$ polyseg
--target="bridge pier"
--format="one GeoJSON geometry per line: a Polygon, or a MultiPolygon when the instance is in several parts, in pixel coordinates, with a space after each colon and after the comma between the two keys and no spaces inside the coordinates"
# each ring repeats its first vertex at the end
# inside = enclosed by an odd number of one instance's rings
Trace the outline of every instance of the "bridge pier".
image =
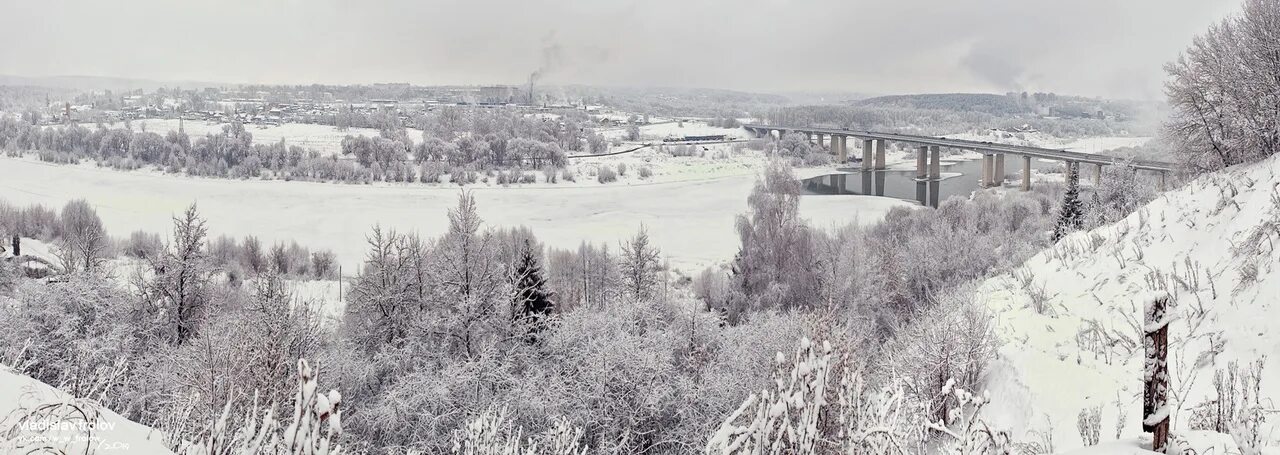
{"type": "Polygon", "coordinates": [[[869,139],[864,139],[862,142],[862,161],[861,166],[862,170],[871,170],[873,167],[873,140],[869,139]]]}
{"type": "MultiPolygon", "coordinates": [[[[941,176],[940,169],[940,146],[929,146],[930,154],[930,173],[929,178],[933,180],[940,180],[941,176]]],[[[934,204],[935,208],[937,204],[936,199],[933,204],[934,204]]]]}
{"type": "Polygon", "coordinates": [[[1031,175],[1032,171],[1031,166],[1031,156],[1027,155],[1023,155],[1022,158],[1023,164],[1022,181],[1022,185],[1021,187],[1022,191],[1031,191],[1031,175]]]}
{"type": "Polygon", "coordinates": [[[1159,191],[1166,191],[1166,172],[1162,171],[1159,174],[1159,191]]]}
{"type": "Polygon", "coordinates": [[[886,169],[886,141],[882,139],[875,141],[875,170],[882,170],[886,169]]]}
{"type": "Polygon", "coordinates": [[[848,160],[847,142],[848,136],[840,136],[832,136],[832,143],[836,142],[837,137],[838,137],[839,156],[839,160],[840,164],[845,164],[848,160]]]}
{"type": "Polygon", "coordinates": [[[923,180],[928,177],[928,159],[929,147],[923,145],[917,147],[916,179],[923,180]]]}
{"type": "Polygon", "coordinates": [[[1100,186],[1102,181],[1103,165],[1101,164],[1095,164],[1094,182],[1093,182],[1095,186],[1100,186]]]}
{"type": "Polygon", "coordinates": [[[817,144],[819,148],[821,148],[825,147],[824,140],[824,136],[821,132],[816,134],[817,144]]]}
{"type": "Polygon", "coordinates": [[[992,182],[992,186],[1003,186],[1005,178],[1005,153],[1000,153],[995,155],[994,172],[992,182]]]}
{"type": "Polygon", "coordinates": [[[986,188],[990,187],[993,179],[992,177],[994,173],[994,154],[984,152],[983,154],[982,169],[980,187],[986,188]]]}

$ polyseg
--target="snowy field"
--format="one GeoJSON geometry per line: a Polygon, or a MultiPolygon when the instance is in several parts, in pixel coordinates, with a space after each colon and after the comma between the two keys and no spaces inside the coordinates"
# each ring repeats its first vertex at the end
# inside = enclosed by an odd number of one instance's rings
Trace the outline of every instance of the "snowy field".
{"type": "MultiPolygon", "coordinates": [[[[1088,232],[1076,233],[1026,262],[1020,269],[990,279],[979,287],[974,298],[987,303],[996,316],[997,332],[1005,343],[986,380],[994,403],[989,410],[996,424],[1020,436],[1034,431],[1051,433],[1060,450],[1082,445],[1075,423],[1081,409],[1100,406],[1103,440],[1136,437],[1140,432],[1142,374],[1141,311],[1156,290],[1173,295],[1177,318],[1170,326],[1170,375],[1176,401],[1171,420],[1175,434],[1189,429],[1193,408],[1214,396],[1213,374],[1237,360],[1243,370],[1254,360],[1265,358],[1261,387],[1263,404],[1280,399],[1280,310],[1280,250],[1272,246],[1273,228],[1280,220],[1280,198],[1276,191],[1280,162],[1274,157],[1263,162],[1206,175],[1162,196],[1121,222],[1088,232]],[[1035,311],[1037,301],[1047,310],[1035,311]],[[1122,412],[1124,425],[1115,425],[1122,412]]],[[[1263,426],[1262,437],[1272,445],[1273,453],[1280,453],[1280,430],[1273,415],[1263,426]]]]}
{"type": "MultiPolygon", "coordinates": [[[[378,186],[276,181],[209,179],[112,170],[87,166],[50,165],[26,159],[0,158],[6,176],[0,183],[0,196],[13,203],[58,206],[77,198],[85,198],[96,207],[108,231],[119,237],[139,229],[166,235],[172,230],[171,217],[195,201],[214,235],[256,235],[268,242],[295,240],[312,248],[332,248],[349,271],[363,259],[367,248],[364,239],[374,225],[435,236],[447,230],[446,210],[454,206],[460,190],[450,186],[378,186]]],[[[732,258],[739,246],[733,219],[747,210],[746,200],[759,169],[743,167],[732,171],[657,183],[558,186],[522,187],[479,186],[471,189],[477,199],[480,213],[489,226],[528,226],[549,246],[574,249],[583,240],[613,244],[645,226],[674,266],[690,274],[701,267],[732,258]]],[[[875,222],[890,208],[909,204],[894,199],[860,196],[823,196],[821,201],[804,201],[801,213],[821,225],[854,220],[875,222]]]]}
{"type": "MultiPolygon", "coordinates": [[[[651,120],[656,123],[638,127],[641,141],[648,141],[687,136],[722,135],[726,135],[730,138],[743,139],[748,139],[753,136],[743,128],[723,128],[711,126],[701,121],[686,121],[682,123],[678,121],[665,121],[651,120]]],[[[626,139],[626,127],[611,127],[609,128],[602,128],[598,131],[608,139],[626,139]]]]}
{"type": "MultiPolygon", "coordinates": [[[[296,145],[316,150],[324,154],[341,154],[341,140],[347,135],[375,137],[379,135],[378,130],[369,128],[350,128],[343,132],[333,126],[327,125],[296,123],[287,123],[276,126],[262,126],[251,124],[244,125],[245,129],[253,135],[254,143],[268,145],[284,140],[288,145],[296,145]]],[[[163,135],[170,131],[177,131],[179,127],[179,119],[146,119],[131,121],[131,127],[136,131],[145,130],[163,135]]],[[[183,120],[182,124],[183,130],[193,138],[211,133],[216,134],[221,132],[223,127],[229,124],[197,120],[183,120]]],[[[422,131],[408,128],[408,137],[416,143],[422,140],[422,131]]],[[[122,121],[104,125],[110,128],[123,128],[122,121]]],[[[94,128],[97,124],[82,124],[88,128],[94,128]]]]}

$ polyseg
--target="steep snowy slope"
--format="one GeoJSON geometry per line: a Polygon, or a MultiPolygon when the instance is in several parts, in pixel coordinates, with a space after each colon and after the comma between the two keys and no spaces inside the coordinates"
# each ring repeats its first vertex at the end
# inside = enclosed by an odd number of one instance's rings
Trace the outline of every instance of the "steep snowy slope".
{"type": "Polygon", "coordinates": [[[164,446],[161,433],[83,400],[77,400],[48,385],[0,366],[0,453],[19,453],[44,452],[38,448],[50,448],[61,453],[121,453],[158,454],[173,453],[164,446]]]}
{"type": "MultiPolygon", "coordinates": [[[[1174,297],[1178,318],[1170,325],[1170,374],[1175,403],[1172,419],[1175,433],[1191,429],[1193,408],[1215,395],[1214,375],[1236,361],[1242,374],[1262,359],[1261,404],[1273,409],[1280,403],[1280,272],[1276,271],[1280,254],[1280,161],[1273,159],[1200,177],[1186,186],[1166,193],[1120,223],[1074,234],[1026,262],[1019,270],[989,279],[978,288],[976,298],[987,303],[997,319],[997,333],[1004,342],[986,380],[993,402],[989,417],[1018,438],[1051,442],[1058,451],[1083,446],[1076,419],[1085,408],[1100,408],[1101,440],[1130,439],[1140,435],[1142,351],[1139,332],[1144,304],[1156,293],[1165,292],[1174,297]]],[[[1260,432],[1269,452],[1279,446],[1278,416],[1272,413],[1260,432]]]]}

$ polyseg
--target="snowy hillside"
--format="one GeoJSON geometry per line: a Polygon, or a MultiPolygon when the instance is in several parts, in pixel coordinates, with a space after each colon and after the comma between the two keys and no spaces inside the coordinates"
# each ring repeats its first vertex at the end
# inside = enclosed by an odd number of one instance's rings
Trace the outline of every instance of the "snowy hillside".
{"type": "MultiPolygon", "coordinates": [[[[1255,360],[1263,359],[1260,385],[1245,387],[1247,395],[1259,388],[1263,407],[1272,408],[1280,396],[1280,326],[1280,250],[1275,249],[1280,226],[1280,160],[1273,159],[1208,175],[1165,194],[1119,223],[1072,235],[1026,262],[1020,269],[989,279],[978,288],[976,298],[987,303],[995,315],[998,333],[1004,344],[988,372],[987,385],[994,402],[989,417],[1018,437],[1043,440],[1051,435],[1056,450],[1067,450],[1084,445],[1076,424],[1082,410],[1100,408],[1101,441],[1136,438],[1141,432],[1142,346],[1139,333],[1145,300],[1157,291],[1171,294],[1178,318],[1170,327],[1170,362],[1173,435],[1204,425],[1204,417],[1193,417],[1194,408],[1216,397],[1214,373],[1238,361],[1239,376],[1252,375],[1255,360]]],[[[1269,449],[1280,452],[1275,415],[1258,430],[1269,449]]]]}
{"type": "Polygon", "coordinates": [[[35,452],[64,453],[135,453],[158,454],[171,453],[164,444],[162,434],[85,400],[75,399],[53,387],[0,366],[0,433],[0,453],[31,453],[35,452]]]}

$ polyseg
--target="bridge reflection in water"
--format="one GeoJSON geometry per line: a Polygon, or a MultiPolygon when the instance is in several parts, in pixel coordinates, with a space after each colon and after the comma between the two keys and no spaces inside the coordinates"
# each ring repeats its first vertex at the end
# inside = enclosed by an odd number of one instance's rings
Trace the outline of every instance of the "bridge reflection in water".
{"type": "Polygon", "coordinates": [[[911,182],[902,182],[900,176],[894,176],[892,171],[854,171],[856,172],[825,175],[802,180],[805,193],[819,195],[868,195],[913,200],[922,205],[936,208],[941,199],[942,180],[918,180],[907,178],[911,182]],[[913,187],[914,193],[910,193],[913,187]]]}
{"type": "MultiPolygon", "coordinates": [[[[954,195],[966,197],[974,191],[982,188],[980,178],[982,167],[982,160],[945,161],[942,167],[944,177],[939,180],[917,179],[915,170],[861,170],[857,162],[837,169],[841,172],[801,180],[806,194],[817,195],[870,195],[915,201],[923,206],[936,207],[943,200],[954,195]]],[[[1063,169],[1060,162],[1033,160],[1031,168],[1043,171],[1051,171],[1063,169]]],[[[1009,173],[1011,179],[1010,184],[1015,185],[1018,173],[1009,173]]]]}

